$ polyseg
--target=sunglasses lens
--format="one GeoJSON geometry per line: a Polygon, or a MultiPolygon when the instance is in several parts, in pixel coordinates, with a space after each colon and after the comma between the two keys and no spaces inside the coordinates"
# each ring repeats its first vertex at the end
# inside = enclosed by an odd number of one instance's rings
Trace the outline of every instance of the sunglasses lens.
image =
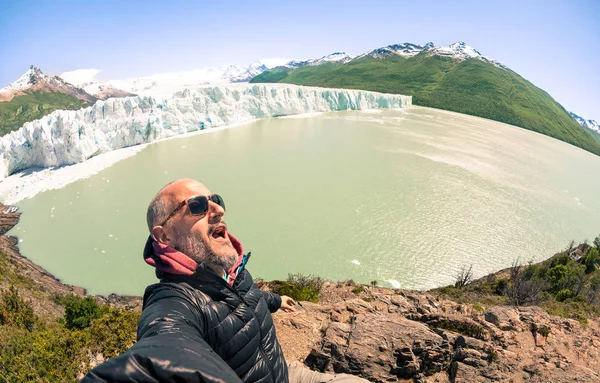
{"type": "Polygon", "coordinates": [[[210,200],[215,203],[222,207],[225,211],[225,204],[221,196],[216,194],[214,194],[210,196],[210,200]]]}
{"type": "Polygon", "coordinates": [[[189,200],[188,203],[189,208],[192,215],[201,215],[206,213],[208,209],[208,200],[206,197],[202,196],[198,196],[189,200]]]}

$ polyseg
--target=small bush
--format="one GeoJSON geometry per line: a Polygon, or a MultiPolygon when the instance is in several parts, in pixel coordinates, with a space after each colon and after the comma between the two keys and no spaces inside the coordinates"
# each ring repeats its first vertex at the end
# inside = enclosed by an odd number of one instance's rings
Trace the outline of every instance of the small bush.
{"type": "Polygon", "coordinates": [[[548,336],[550,332],[550,328],[547,326],[540,326],[539,328],[538,326],[537,332],[545,338],[547,339],[548,336]]]}
{"type": "Polygon", "coordinates": [[[437,321],[428,324],[434,327],[444,329],[482,340],[485,339],[486,331],[479,325],[473,322],[463,322],[458,320],[445,319],[437,321]]]}
{"type": "Polygon", "coordinates": [[[361,285],[356,285],[352,290],[352,291],[355,295],[359,295],[360,293],[364,291],[364,287],[361,285]]]}
{"type": "Polygon", "coordinates": [[[74,295],[64,296],[60,301],[65,307],[65,327],[69,329],[83,329],[89,326],[92,320],[100,317],[107,309],[101,309],[95,299],[91,297],[82,298],[74,295]]]}
{"type": "Polygon", "coordinates": [[[479,312],[483,312],[484,311],[483,307],[477,304],[475,304],[474,306],[473,304],[473,309],[479,312]]]}
{"type": "Polygon", "coordinates": [[[470,267],[463,266],[460,271],[457,275],[455,279],[455,283],[454,286],[458,288],[462,288],[468,284],[472,281],[473,275],[472,271],[473,265],[468,266],[470,267]]]}
{"type": "Polygon", "coordinates": [[[488,355],[488,362],[491,363],[497,362],[499,358],[498,353],[496,350],[491,350],[489,354],[488,355]]]}
{"type": "Polygon", "coordinates": [[[106,358],[110,358],[118,355],[124,352],[135,343],[137,327],[140,315],[139,313],[123,310],[109,308],[101,317],[92,321],[90,326],[86,329],[87,335],[87,345],[91,350],[98,346],[94,351],[103,353],[106,358]]]}
{"type": "Polygon", "coordinates": [[[285,295],[290,297],[297,301],[309,301],[314,303],[318,302],[319,297],[319,293],[312,289],[308,287],[303,287],[293,283],[285,281],[273,281],[272,283],[274,292],[280,295],[285,295]]]}
{"type": "Polygon", "coordinates": [[[293,274],[288,274],[287,282],[292,283],[300,287],[304,288],[308,288],[314,291],[317,295],[320,293],[324,283],[324,280],[320,277],[311,275],[293,274]]]}
{"type": "Polygon", "coordinates": [[[28,331],[24,329],[15,328],[5,332],[0,338],[0,376],[7,382],[75,382],[79,366],[85,359],[82,354],[82,344],[77,336],[73,336],[72,332],[57,325],[42,329],[37,329],[33,331],[28,331]]]}
{"type": "Polygon", "coordinates": [[[573,293],[570,289],[562,289],[564,290],[560,290],[556,295],[556,299],[560,302],[564,301],[569,298],[572,297],[573,293]]]}
{"type": "Polygon", "coordinates": [[[7,291],[2,291],[2,301],[0,304],[0,325],[10,325],[25,329],[31,332],[37,322],[37,318],[34,314],[33,309],[30,303],[23,300],[19,295],[17,289],[11,285],[7,291]]]}
{"type": "Polygon", "coordinates": [[[504,292],[508,284],[508,280],[504,278],[503,278],[496,280],[494,283],[495,286],[494,291],[496,295],[503,295],[504,292]]]}
{"type": "Polygon", "coordinates": [[[586,275],[591,273],[596,270],[596,266],[600,261],[600,257],[598,249],[594,248],[590,248],[587,253],[583,260],[586,267],[585,271],[586,275]]]}
{"type": "Polygon", "coordinates": [[[377,286],[378,282],[377,280],[372,280],[370,283],[370,285],[375,286],[377,286]]]}

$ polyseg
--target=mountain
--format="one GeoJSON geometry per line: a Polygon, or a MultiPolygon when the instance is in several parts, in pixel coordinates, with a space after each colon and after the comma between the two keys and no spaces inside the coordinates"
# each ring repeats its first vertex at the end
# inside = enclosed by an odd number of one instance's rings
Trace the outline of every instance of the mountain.
{"type": "Polygon", "coordinates": [[[378,58],[390,57],[396,55],[406,57],[411,57],[417,54],[426,49],[433,47],[433,43],[430,42],[424,46],[417,45],[412,43],[396,44],[376,49],[358,56],[357,58],[369,57],[378,58]]]}
{"type": "Polygon", "coordinates": [[[430,43],[423,46],[410,43],[392,45],[372,50],[345,62],[327,62],[317,66],[305,65],[300,66],[286,65],[268,70],[253,78],[250,83],[271,83],[275,82],[324,87],[370,90],[379,92],[409,95],[413,96],[413,104],[458,112],[490,119],[514,125],[556,138],[600,155],[600,141],[595,139],[570,116],[566,110],[547,93],[499,62],[487,57],[462,41],[446,46],[437,47],[430,43]]]}
{"type": "Polygon", "coordinates": [[[0,90],[0,136],[8,133],[19,128],[26,122],[38,119],[56,110],[65,109],[78,109],[84,106],[92,105],[98,98],[56,76],[45,75],[38,67],[31,66],[19,79],[0,90]]]}
{"type": "Polygon", "coordinates": [[[576,113],[569,112],[569,116],[570,115],[583,127],[591,130],[599,134],[600,134],[600,123],[599,123],[594,120],[589,119],[587,120],[575,114],[576,113]]]}
{"type": "Polygon", "coordinates": [[[86,103],[90,104],[96,101],[95,97],[65,81],[57,76],[49,76],[45,74],[38,68],[32,65],[19,79],[0,90],[0,102],[6,102],[10,101],[15,97],[21,96],[29,92],[60,93],[71,96],[86,103]]]}

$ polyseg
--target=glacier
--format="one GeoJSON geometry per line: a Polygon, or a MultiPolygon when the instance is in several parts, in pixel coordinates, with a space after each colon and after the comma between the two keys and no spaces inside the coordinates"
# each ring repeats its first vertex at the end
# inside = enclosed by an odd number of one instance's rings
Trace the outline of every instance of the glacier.
{"type": "Polygon", "coordinates": [[[262,118],[319,112],[384,108],[406,108],[412,105],[412,96],[377,93],[368,91],[307,87],[283,84],[244,84],[240,86],[226,85],[183,90],[166,97],[140,97],[115,98],[96,102],[93,106],[74,111],[56,111],[38,120],[26,123],[20,129],[0,138],[0,182],[11,174],[30,168],[48,168],[80,163],[99,154],[122,148],[130,147],[193,132],[230,124],[240,123],[262,118]]]}

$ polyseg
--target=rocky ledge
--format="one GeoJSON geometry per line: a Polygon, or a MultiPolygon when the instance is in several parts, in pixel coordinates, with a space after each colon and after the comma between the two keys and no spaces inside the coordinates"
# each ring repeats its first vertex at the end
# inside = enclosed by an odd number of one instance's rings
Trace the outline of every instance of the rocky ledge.
{"type": "Polygon", "coordinates": [[[437,298],[428,293],[363,286],[363,291],[356,295],[354,285],[343,283],[325,283],[320,304],[304,302],[297,313],[278,313],[274,316],[279,338],[287,358],[301,360],[315,370],[355,374],[375,382],[598,382],[600,378],[600,330],[597,320],[590,320],[586,326],[575,320],[552,316],[536,306],[522,307],[494,306],[487,308],[475,307],[437,298]]]}
{"type": "MultiPolygon", "coordinates": [[[[600,382],[600,326],[597,319],[590,319],[585,325],[575,320],[552,316],[536,306],[521,307],[501,306],[482,307],[458,303],[438,297],[433,293],[364,286],[358,287],[353,282],[324,283],[319,303],[301,302],[297,312],[273,314],[278,336],[287,360],[299,360],[318,371],[356,374],[374,382],[600,382]]],[[[5,289],[9,283],[19,285],[20,293],[33,304],[35,313],[42,318],[55,319],[63,315],[64,309],[53,301],[53,297],[69,294],[85,295],[85,289],[64,284],[19,254],[16,238],[3,235],[19,220],[19,214],[0,204],[0,252],[6,256],[5,265],[20,275],[19,280],[0,279],[0,288],[5,289]]],[[[108,297],[96,296],[98,301],[112,306],[137,311],[141,309],[141,298],[112,295],[108,297]]]]}

